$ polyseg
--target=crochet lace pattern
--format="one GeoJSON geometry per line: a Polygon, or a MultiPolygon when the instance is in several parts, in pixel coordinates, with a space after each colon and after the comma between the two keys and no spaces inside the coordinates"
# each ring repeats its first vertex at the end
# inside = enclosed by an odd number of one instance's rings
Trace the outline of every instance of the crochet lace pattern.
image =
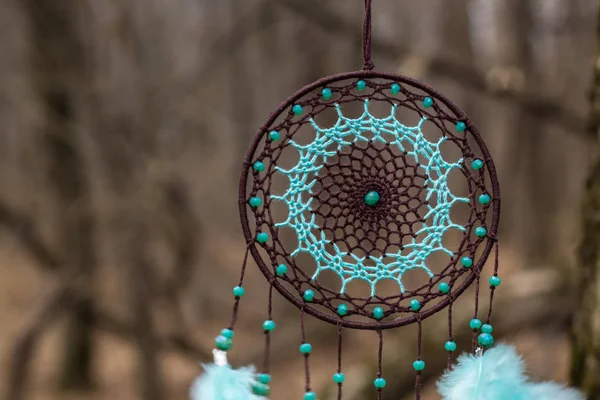
{"type": "Polygon", "coordinates": [[[333,324],[360,329],[385,329],[421,321],[452,304],[469,285],[476,281],[496,241],[499,213],[499,187],[493,162],[479,133],[465,114],[444,96],[428,86],[406,77],[364,70],[327,77],[300,90],[277,108],[259,130],[248,150],[241,174],[239,203],[242,225],[250,253],[273,287],[303,311],[333,324]],[[367,282],[368,288],[357,292],[355,282],[367,282]],[[388,280],[395,283],[397,290],[390,293],[389,286],[382,290],[388,280]],[[411,285],[406,284],[409,271],[411,285]]]}
{"type": "Polygon", "coordinates": [[[469,199],[453,195],[448,186],[449,171],[461,168],[463,160],[451,163],[445,161],[439,147],[447,139],[443,137],[431,143],[421,130],[425,117],[414,127],[406,127],[394,117],[398,105],[393,105],[389,117],[379,119],[369,113],[368,100],[364,100],[364,114],[355,119],[345,117],[339,104],[334,104],[339,120],[330,128],[321,128],[312,117],[309,122],[315,130],[314,140],[307,145],[298,144],[292,139],[288,143],[299,152],[299,162],[289,170],[275,165],[275,170],[284,174],[289,178],[289,187],[283,196],[271,195],[271,199],[283,201],[288,205],[289,213],[285,222],[276,223],[275,227],[289,226],[297,233],[298,247],[290,253],[292,258],[301,252],[308,252],[314,259],[318,267],[311,278],[314,282],[322,271],[330,270],[336,273],[341,281],[340,295],[345,292],[347,284],[356,278],[367,281],[371,288],[371,296],[376,296],[376,285],[380,280],[390,279],[396,281],[402,294],[406,291],[401,278],[406,271],[417,268],[424,270],[431,279],[434,275],[425,263],[430,254],[441,251],[452,257],[454,253],[443,245],[442,239],[446,231],[453,228],[464,232],[463,227],[451,221],[450,211],[455,202],[468,203],[469,199]],[[382,225],[383,237],[389,238],[394,232],[400,239],[410,235],[410,242],[395,251],[387,251],[388,246],[380,251],[370,238],[378,237],[377,224],[378,219],[385,221],[382,225]],[[359,232],[363,224],[368,248],[367,256],[359,256],[356,252],[358,246],[348,246],[344,239],[333,240],[337,226],[344,232],[349,225],[351,234],[358,241],[359,232]],[[353,162],[327,164],[328,160],[342,152],[346,146],[358,150],[347,154],[346,159],[355,158],[360,168],[353,168],[353,162]],[[395,173],[396,165],[385,162],[392,159],[391,146],[402,153],[401,167],[396,170],[401,173],[388,178],[388,173],[395,173]],[[379,198],[375,207],[364,204],[359,197],[375,192],[379,198]],[[318,215],[331,223],[332,227],[321,227],[315,222],[318,215]],[[315,193],[316,185],[330,193],[321,200],[315,193]],[[341,193],[336,202],[331,192],[333,187],[339,187],[341,193]],[[380,154],[374,143],[385,144],[380,154]],[[419,209],[425,206],[426,215],[419,215],[419,209]],[[390,181],[392,190],[387,190],[386,179],[390,181]],[[420,229],[414,231],[415,222],[420,222],[420,229]],[[364,150],[354,144],[367,144],[364,150]],[[327,178],[338,178],[327,184],[327,178]],[[349,262],[344,260],[348,255],[353,259],[349,262]],[[421,190],[425,190],[425,196],[419,196],[421,190]],[[318,175],[325,166],[324,175],[318,175]],[[311,209],[314,200],[316,210],[311,209]],[[411,222],[411,212],[415,217],[411,222]],[[392,261],[385,263],[386,258],[392,261]]]}

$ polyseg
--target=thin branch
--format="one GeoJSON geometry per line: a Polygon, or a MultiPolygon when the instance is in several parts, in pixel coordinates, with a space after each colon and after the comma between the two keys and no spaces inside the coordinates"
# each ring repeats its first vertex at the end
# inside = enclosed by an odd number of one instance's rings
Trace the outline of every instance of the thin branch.
{"type": "MultiPolygon", "coordinates": [[[[222,66],[221,63],[229,61],[233,53],[243,46],[246,40],[261,29],[264,29],[274,22],[274,19],[269,18],[270,8],[277,3],[275,0],[263,0],[260,4],[244,15],[232,25],[231,29],[223,33],[213,40],[208,50],[208,60],[205,65],[200,71],[199,76],[209,76],[214,73],[219,71],[222,66]]],[[[203,49],[204,54],[207,49],[203,49]]]]}
{"type": "MultiPolygon", "coordinates": [[[[159,349],[174,351],[182,355],[195,361],[199,361],[203,360],[207,361],[212,359],[212,353],[197,343],[184,333],[175,333],[163,338],[159,338],[158,343],[159,349]]],[[[135,340],[136,333],[132,325],[128,322],[119,320],[103,310],[95,310],[95,320],[97,328],[106,332],[120,337],[129,341],[135,340]]]]}
{"type": "Polygon", "coordinates": [[[11,361],[9,368],[9,375],[6,395],[6,399],[15,400],[21,400],[25,398],[25,394],[29,372],[29,365],[37,345],[45,331],[61,316],[73,309],[82,297],[81,292],[77,290],[77,285],[73,284],[72,280],[67,279],[52,290],[48,295],[40,304],[39,309],[33,312],[21,333],[15,341],[13,347],[11,361]]]}
{"type": "MultiPolygon", "coordinates": [[[[491,91],[483,74],[472,66],[460,64],[453,60],[441,58],[433,58],[429,60],[429,73],[456,81],[465,88],[511,103],[533,116],[562,127],[567,131],[577,134],[586,139],[590,139],[586,129],[585,117],[565,107],[553,99],[541,97],[538,93],[534,94],[508,90],[499,92],[491,91]]],[[[358,23],[354,21],[349,21],[324,7],[320,1],[310,0],[281,0],[276,4],[283,6],[304,18],[309,22],[334,35],[342,35],[360,43],[362,37],[358,23]]],[[[400,56],[410,54],[411,50],[395,41],[374,37],[372,41],[373,50],[379,55],[396,59],[400,56]]]]}
{"type": "MultiPolygon", "coordinates": [[[[38,308],[30,316],[21,333],[14,342],[9,370],[9,375],[5,398],[12,400],[23,400],[25,397],[30,364],[37,346],[45,332],[62,316],[68,313],[84,300],[89,292],[72,279],[66,279],[54,287],[49,293],[39,304],[38,308]]],[[[181,333],[171,335],[158,341],[158,349],[175,351],[195,361],[210,360],[212,356],[208,350],[204,349],[186,335],[181,333]]],[[[94,316],[96,327],[106,332],[123,338],[129,341],[135,341],[137,334],[136,329],[129,323],[117,319],[102,310],[94,310],[94,316]]]]}
{"type": "Polygon", "coordinates": [[[27,215],[19,211],[13,209],[7,204],[0,200],[0,226],[4,226],[19,240],[21,244],[27,251],[43,268],[53,271],[58,271],[60,263],[57,256],[51,251],[49,246],[44,241],[37,227],[31,218],[27,215]]]}

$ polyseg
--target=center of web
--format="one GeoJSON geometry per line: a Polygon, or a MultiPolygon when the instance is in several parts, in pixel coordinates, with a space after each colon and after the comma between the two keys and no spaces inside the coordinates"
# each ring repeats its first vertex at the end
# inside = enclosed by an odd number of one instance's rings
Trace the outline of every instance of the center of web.
{"type": "Polygon", "coordinates": [[[429,277],[434,276],[425,261],[432,253],[443,252],[451,256],[455,253],[443,246],[443,235],[450,229],[465,230],[450,220],[450,208],[457,202],[468,202],[468,198],[461,198],[452,194],[448,187],[448,175],[451,170],[461,168],[462,159],[455,163],[446,163],[440,152],[440,144],[446,139],[431,142],[424,137],[421,129],[424,118],[415,127],[406,127],[395,118],[396,105],[388,117],[381,119],[371,116],[366,100],[364,112],[358,119],[345,118],[337,104],[338,121],[332,128],[321,128],[311,119],[316,136],[311,143],[302,146],[290,139],[290,145],[299,152],[299,164],[287,170],[277,167],[277,171],[288,177],[290,184],[285,194],[270,196],[287,204],[289,212],[286,220],[275,224],[292,228],[297,233],[298,247],[290,254],[309,253],[318,265],[312,279],[317,279],[322,271],[333,271],[341,280],[340,293],[344,293],[349,282],[358,278],[370,283],[372,297],[376,294],[376,283],[389,278],[397,282],[401,291],[405,291],[402,279],[405,272],[412,269],[422,269],[429,277]]]}

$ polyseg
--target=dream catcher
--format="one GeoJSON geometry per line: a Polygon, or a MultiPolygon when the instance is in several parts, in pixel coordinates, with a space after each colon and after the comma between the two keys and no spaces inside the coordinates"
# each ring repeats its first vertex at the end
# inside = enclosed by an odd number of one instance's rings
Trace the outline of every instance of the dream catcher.
{"type": "Polygon", "coordinates": [[[312,347],[304,329],[304,318],[314,317],[338,327],[338,365],[332,365],[332,379],[338,386],[338,399],[342,399],[344,380],[342,337],[345,329],[373,330],[379,337],[378,370],[373,377],[373,397],[381,400],[389,377],[381,370],[385,330],[416,324],[417,335],[412,366],[415,372],[416,399],[420,399],[420,379],[427,362],[422,358],[423,322],[438,312],[447,313],[446,344],[438,351],[448,359],[448,371],[437,384],[443,399],[582,399],[578,393],[555,384],[536,384],[528,382],[521,360],[511,346],[495,345],[491,303],[501,280],[498,274],[498,229],[500,206],[500,191],[494,163],[479,132],[465,114],[442,94],[422,83],[403,76],[375,72],[371,57],[371,0],[366,0],[363,34],[363,70],[326,77],[298,91],[277,108],[259,130],[249,148],[243,164],[239,188],[239,208],[247,249],[238,285],[232,290],[235,298],[232,323],[215,338],[214,363],[205,367],[205,373],[191,386],[193,400],[240,400],[268,398],[270,392],[268,363],[271,339],[276,330],[271,308],[274,289],[300,310],[302,340],[297,346],[305,361],[306,379],[305,394],[290,394],[286,399],[316,400],[309,375],[312,347]],[[264,369],[258,371],[251,367],[235,369],[227,363],[227,352],[232,349],[239,303],[245,294],[243,279],[250,254],[270,284],[267,320],[262,325],[266,341],[264,369]],[[470,287],[473,340],[469,349],[459,349],[453,337],[452,310],[457,300],[470,287]],[[489,306],[483,313],[478,302],[484,289],[489,306]],[[482,270],[493,251],[493,268],[482,270]],[[452,367],[455,352],[466,351],[452,367]]]}

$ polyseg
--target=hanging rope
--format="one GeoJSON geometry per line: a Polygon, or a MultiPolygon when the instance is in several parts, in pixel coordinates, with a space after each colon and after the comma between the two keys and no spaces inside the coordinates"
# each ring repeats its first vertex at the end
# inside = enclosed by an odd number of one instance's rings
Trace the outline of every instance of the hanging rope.
{"type": "Polygon", "coordinates": [[[365,16],[363,28],[362,52],[363,54],[363,70],[367,71],[371,71],[375,67],[371,59],[371,53],[372,43],[371,35],[372,37],[371,16],[371,4],[372,0],[365,0],[365,16]]]}

